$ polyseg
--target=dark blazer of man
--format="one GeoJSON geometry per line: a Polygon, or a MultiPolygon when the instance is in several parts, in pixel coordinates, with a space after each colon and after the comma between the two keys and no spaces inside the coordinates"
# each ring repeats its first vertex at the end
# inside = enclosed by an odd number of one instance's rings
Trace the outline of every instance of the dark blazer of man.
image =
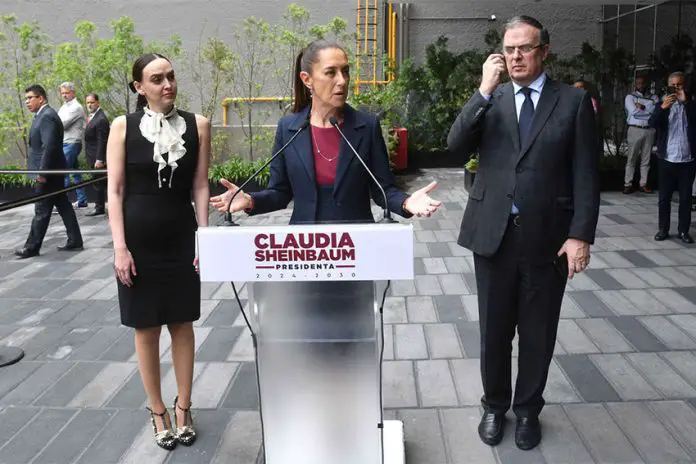
{"type": "MultiPolygon", "coordinates": [[[[106,163],[106,151],[108,138],[110,131],[110,124],[106,115],[102,109],[98,108],[89,119],[85,127],[84,137],[85,147],[85,154],[90,167],[94,167],[96,162],[99,161],[106,163]]],[[[105,209],[105,203],[106,181],[93,184],[95,188],[96,192],[95,211],[89,215],[104,213],[105,209]]]]}
{"type": "Polygon", "coordinates": [[[479,155],[478,168],[463,217],[458,243],[474,252],[481,331],[481,366],[484,391],[483,405],[486,412],[501,417],[512,402],[511,370],[511,344],[517,328],[519,335],[519,367],[513,409],[518,418],[537,418],[544,404],[543,393],[554,348],[562,299],[568,275],[567,255],[557,256],[567,239],[572,238],[593,244],[599,211],[599,191],[597,129],[590,97],[585,91],[555,82],[547,77],[537,103],[529,131],[521,144],[513,86],[510,82],[499,85],[488,101],[478,90],[465,105],[452,127],[448,137],[448,147],[453,152],[479,155]],[[512,214],[514,202],[520,214],[512,214]]]}
{"type": "MultiPolygon", "coordinates": [[[[38,111],[29,132],[29,152],[27,165],[29,169],[43,170],[66,169],[66,162],[62,147],[63,141],[63,128],[62,123],[56,111],[47,105],[38,111]]],[[[58,248],[67,250],[82,248],[83,242],[77,219],[66,193],[60,193],[35,202],[35,215],[32,221],[30,232],[24,247],[15,253],[20,259],[38,255],[50,221],[53,208],[56,207],[65,225],[68,238],[66,245],[58,248]]],[[[40,195],[55,192],[63,188],[64,180],[64,174],[54,175],[41,176],[45,178],[45,182],[37,182],[35,188],[36,195],[40,195]]]]}
{"type": "MultiPolygon", "coordinates": [[[[285,208],[292,199],[294,203],[290,224],[312,223],[316,221],[319,206],[310,129],[304,129],[286,151],[271,164],[268,190],[251,194],[254,202],[253,214],[261,214],[285,208]]],[[[394,177],[389,168],[388,157],[379,122],[375,116],[355,110],[346,104],[344,111],[344,121],[342,130],[385,190],[389,211],[404,217],[410,217],[409,213],[403,210],[403,205],[408,195],[397,188],[394,177]]],[[[360,222],[374,222],[370,202],[370,196],[380,206],[385,207],[382,194],[346,143],[342,140],[339,156],[333,195],[334,202],[339,211],[341,221],[360,222]]],[[[301,127],[308,117],[309,108],[300,112],[285,116],[279,122],[275,138],[274,152],[281,148],[301,127]]]]}

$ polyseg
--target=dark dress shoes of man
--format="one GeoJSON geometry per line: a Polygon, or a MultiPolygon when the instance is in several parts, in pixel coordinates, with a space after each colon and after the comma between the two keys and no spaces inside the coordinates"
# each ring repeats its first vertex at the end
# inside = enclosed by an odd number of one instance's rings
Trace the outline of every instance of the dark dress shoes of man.
{"type": "MultiPolygon", "coordinates": [[[[677,237],[683,242],[687,244],[693,244],[694,240],[693,239],[688,232],[680,232],[677,237]]],[[[654,238],[657,241],[663,241],[670,237],[667,232],[661,230],[657,232],[654,238]]]]}
{"type": "Polygon", "coordinates": [[[82,243],[76,244],[66,243],[65,245],[59,246],[56,248],[60,251],[79,251],[84,249],[84,247],[82,243]]]}
{"type": "MultiPolygon", "coordinates": [[[[538,418],[521,417],[517,419],[515,434],[515,442],[517,447],[522,450],[530,450],[536,447],[541,441],[541,426],[538,418]]],[[[496,446],[501,442],[504,434],[505,420],[505,414],[484,413],[478,428],[479,435],[482,441],[491,446],[496,446]]]]}
{"type": "Polygon", "coordinates": [[[25,248],[21,249],[14,252],[14,255],[19,259],[25,259],[37,256],[39,255],[39,251],[37,250],[32,250],[25,248]]]}

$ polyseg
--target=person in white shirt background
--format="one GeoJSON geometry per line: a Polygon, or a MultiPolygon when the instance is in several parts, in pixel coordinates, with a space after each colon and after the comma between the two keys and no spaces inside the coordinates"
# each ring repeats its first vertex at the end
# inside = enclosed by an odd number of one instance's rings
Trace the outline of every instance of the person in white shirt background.
{"type": "Polygon", "coordinates": [[[651,128],[648,121],[659,101],[657,96],[650,92],[647,79],[643,76],[636,76],[635,81],[635,90],[625,97],[625,108],[627,115],[627,123],[628,127],[627,136],[628,149],[624,188],[623,193],[629,194],[635,191],[633,183],[636,163],[640,158],[640,170],[639,191],[647,194],[653,191],[646,185],[650,166],[650,161],[655,135],[655,129],[651,128]]]}
{"type": "MultiPolygon", "coordinates": [[[[78,157],[82,149],[82,144],[86,119],[86,115],[83,108],[75,97],[75,85],[71,82],[65,82],[60,85],[60,93],[64,102],[58,112],[58,114],[64,126],[63,149],[67,164],[67,169],[78,169],[78,157]]],[[[87,195],[84,188],[80,188],[76,190],[77,202],[74,206],[80,208],[87,207],[87,195]]],[[[73,184],[78,183],[82,181],[82,176],[78,174],[73,175],[67,175],[65,178],[65,186],[71,185],[71,179],[73,184]]]]}

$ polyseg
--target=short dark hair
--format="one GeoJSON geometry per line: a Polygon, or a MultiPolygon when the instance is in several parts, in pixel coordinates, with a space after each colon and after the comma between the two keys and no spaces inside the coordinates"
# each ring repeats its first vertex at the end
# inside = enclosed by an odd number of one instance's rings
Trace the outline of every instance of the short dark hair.
{"type": "Polygon", "coordinates": [[[95,101],[99,102],[99,96],[95,93],[88,93],[85,98],[90,97],[92,97],[95,101]]]}
{"type": "Polygon", "coordinates": [[[540,45],[550,45],[550,35],[547,29],[536,19],[530,16],[523,15],[519,15],[511,18],[505,23],[504,27],[504,31],[503,35],[510,29],[520,25],[528,25],[533,27],[539,30],[540,34],[540,45]]]}
{"type": "Polygon", "coordinates": [[[46,91],[43,86],[36,84],[32,84],[34,85],[31,85],[25,89],[25,93],[27,93],[31,92],[45,99],[47,99],[47,95],[46,91]]]}

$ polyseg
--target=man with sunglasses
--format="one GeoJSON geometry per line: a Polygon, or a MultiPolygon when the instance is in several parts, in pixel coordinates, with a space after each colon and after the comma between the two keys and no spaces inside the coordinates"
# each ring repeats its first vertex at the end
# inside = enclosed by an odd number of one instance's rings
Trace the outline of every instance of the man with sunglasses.
{"type": "Polygon", "coordinates": [[[554,349],[562,300],[567,280],[588,266],[599,213],[599,187],[597,129],[590,95],[586,91],[553,81],[544,71],[544,60],[548,57],[550,40],[548,31],[534,18],[519,15],[505,25],[502,54],[493,54],[485,61],[480,88],[465,105],[450,131],[447,142],[451,152],[479,155],[478,167],[462,222],[458,244],[473,251],[477,286],[481,342],[481,366],[484,414],[479,425],[479,435],[484,443],[494,446],[502,441],[506,412],[511,406],[517,418],[515,441],[518,448],[528,450],[537,446],[541,439],[541,427],[538,417],[544,405],[543,394],[554,349]],[[519,370],[513,395],[511,372],[511,346],[516,330],[519,336],[519,370]],[[512,82],[502,83],[506,72],[512,82]]]}

